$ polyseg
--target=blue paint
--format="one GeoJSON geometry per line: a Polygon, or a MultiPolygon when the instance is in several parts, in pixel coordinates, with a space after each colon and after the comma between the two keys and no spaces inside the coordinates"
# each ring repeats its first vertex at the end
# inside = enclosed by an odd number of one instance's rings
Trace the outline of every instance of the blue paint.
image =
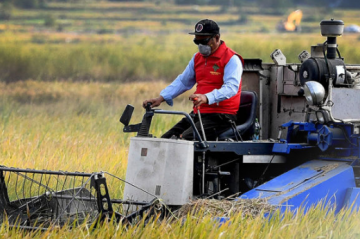
{"type": "Polygon", "coordinates": [[[256,190],[268,191],[283,192],[299,186],[299,185],[312,178],[321,174],[324,171],[318,171],[312,168],[305,165],[293,169],[293,170],[289,171],[278,177],[277,177],[270,181],[256,188],[256,190]]]}
{"type": "Polygon", "coordinates": [[[274,144],[272,152],[275,153],[280,153],[289,154],[292,149],[301,149],[314,148],[314,146],[310,146],[305,144],[289,143],[287,143],[286,141],[281,143],[276,143],[274,144]]]}
{"type": "Polygon", "coordinates": [[[228,222],[230,219],[229,217],[215,217],[213,218],[215,222],[216,221],[219,225],[220,226],[221,226],[228,222]]]}
{"type": "Polygon", "coordinates": [[[356,187],[350,187],[352,188],[348,188],[345,196],[344,203],[344,207],[347,208],[351,208],[351,211],[355,210],[353,209],[358,210],[360,207],[360,188],[356,187]]]}
{"type": "Polygon", "coordinates": [[[240,198],[244,199],[259,198],[267,198],[269,203],[275,206],[282,206],[280,211],[285,211],[287,207],[292,211],[296,210],[302,206],[305,212],[312,206],[321,202],[325,205],[336,206],[336,211],[340,210],[344,204],[348,189],[349,188],[355,188],[355,183],[353,170],[351,166],[344,162],[339,162],[318,160],[314,160],[308,162],[293,169],[252,190],[242,195],[240,198]]]}

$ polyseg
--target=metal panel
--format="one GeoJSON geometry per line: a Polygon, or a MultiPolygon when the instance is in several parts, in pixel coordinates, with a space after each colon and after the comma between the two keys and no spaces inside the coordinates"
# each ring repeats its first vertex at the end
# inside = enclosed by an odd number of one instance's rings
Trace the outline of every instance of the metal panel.
{"type": "Polygon", "coordinates": [[[304,166],[295,168],[291,171],[287,172],[280,176],[275,178],[272,180],[256,188],[258,189],[255,190],[282,192],[298,186],[302,183],[303,183],[310,179],[323,173],[325,171],[317,169],[322,167],[323,166],[328,164],[329,163],[322,161],[317,161],[320,163],[315,165],[317,166],[312,165],[308,167],[304,166]],[[296,177],[293,176],[296,175],[296,177]]]}
{"type": "MultiPolygon", "coordinates": [[[[298,96],[298,93],[300,89],[299,85],[300,83],[299,77],[298,73],[293,71],[288,68],[284,68],[283,90],[283,94],[287,95],[298,96]]],[[[300,67],[299,66],[295,64],[290,66],[292,68],[296,69],[300,67]]]]}
{"type": "Polygon", "coordinates": [[[257,72],[261,70],[262,70],[262,60],[260,59],[244,59],[244,66],[243,68],[244,72],[250,72],[252,71],[257,72]]]}
{"type": "MultiPolygon", "coordinates": [[[[268,105],[271,113],[268,119],[269,124],[269,128],[268,133],[269,138],[277,138],[278,134],[278,130],[279,126],[291,120],[296,121],[303,121],[305,117],[305,111],[306,103],[304,97],[300,97],[297,93],[300,89],[298,85],[298,77],[294,71],[296,70],[297,70],[298,66],[296,63],[291,65],[281,67],[273,66],[271,68],[269,92],[269,101],[268,105]],[[289,67],[295,70],[290,70],[289,67]]],[[[284,136],[287,132],[283,132],[284,136]]]]}
{"type": "Polygon", "coordinates": [[[249,191],[244,194],[243,194],[238,198],[243,199],[253,199],[266,198],[270,198],[272,196],[277,194],[279,192],[268,191],[256,190],[254,189],[249,191]]]}
{"type": "Polygon", "coordinates": [[[254,142],[252,141],[236,142],[214,141],[209,141],[207,142],[209,146],[209,147],[205,149],[202,149],[198,143],[195,143],[195,152],[209,151],[212,152],[232,152],[238,155],[268,155],[272,154],[272,151],[274,144],[273,142],[267,142],[269,141],[263,142],[258,141],[254,142]]]}
{"type": "Polygon", "coordinates": [[[344,207],[355,209],[359,209],[360,207],[360,188],[356,187],[350,187],[352,188],[348,188],[344,202],[344,207]]]}
{"type": "Polygon", "coordinates": [[[270,86],[269,88],[270,80],[270,66],[266,65],[265,70],[260,73],[263,75],[260,79],[260,86],[259,103],[259,121],[261,129],[260,132],[260,139],[269,139],[270,121],[269,121],[271,109],[270,96],[270,86]]]}
{"type": "MultiPolygon", "coordinates": [[[[277,97],[273,97],[272,102],[273,107],[271,117],[271,125],[270,138],[276,138],[278,134],[279,130],[279,126],[283,124],[292,120],[296,122],[302,122],[305,118],[305,108],[306,106],[304,97],[294,96],[284,96],[280,95],[277,97]]],[[[283,137],[287,134],[284,130],[283,137]]]]}
{"type": "Polygon", "coordinates": [[[265,184],[242,195],[241,198],[267,198],[269,203],[273,205],[282,206],[280,210],[285,211],[286,209],[295,210],[302,206],[306,211],[315,204],[321,202],[325,205],[336,206],[338,212],[343,206],[345,201],[348,188],[355,187],[355,182],[352,167],[348,163],[336,161],[326,161],[314,160],[308,162],[281,175],[265,184]],[[271,189],[277,191],[270,191],[258,190],[261,189],[271,189]]]}
{"type": "Polygon", "coordinates": [[[332,92],[333,92],[332,96],[333,98],[332,100],[334,104],[332,108],[332,114],[334,118],[341,119],[360,119],[360,89],[335,88],[333,88],[332,92]]]}
{"type": "Polygon", "coordinates": [[[128,184],[125,185],[124,196],[125,200],[129,199],[137,201],[151,201],[156,196],[164,200],[164,203],[168,205],[182,205],[186,203],[192,198],[193,190],[193,157],[194,147],[192,141],[165,139],[133,137],[130,141],[127,172],[126,175],[126,181],[131,183],[150,193],[146,193],[128,184]]]}
{"type": "Polygon", "coordinates": [[[318,177],[308,181],[303,184],[302,186],[295,189],[288,193],[284,194],[277,198],[274,198],[270,203],[280,204],[287,205],[294,209],[302,206],[305,208],[305,212],[312,206],[321,202],[322,202],[324,206],[335,206],[337,213],[343,206],[347,190],[350,187],[354,187],[355,185],[353,172],[351,167],[345,163],[339,163],[338,167],[323,173],[318,177]]]}
{"type": "Polygon", "coordinates": [[[277,163],[285,163],[286,161],[286,157],[282,155],[244,155],[243,158],[243,163],[268,163],[271,161],[272,164],[277,163]]]}

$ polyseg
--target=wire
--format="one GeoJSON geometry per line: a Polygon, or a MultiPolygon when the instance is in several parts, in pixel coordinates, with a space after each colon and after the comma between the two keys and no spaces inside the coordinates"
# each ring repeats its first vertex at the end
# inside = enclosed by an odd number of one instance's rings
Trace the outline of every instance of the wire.
{"type": "Polygon", "coordinates": [[[357,147],[358,145],[355,144],[351,142],[351,141],[348,137],[347,133],[343,126],[338,126],[338,128],[340,128],[344,134],[345,138],[348,142],[350,144],[353,146],[357,147]]]}
{"type": "Polygon", "coordinates": [[[158,199],[160,198],[156,196],[149,192],[148,192],[145,190],[129,182],[125,181],[125,180],[118,177],[108,172],[104,171],[105,172],[101,172],[107,174],[119,180],[132,186],[139,190],[143,191],[143,192],[152,196],[158,199]]]}
{"type": "Polygon", "coordinates": [[[275,156],[274,154],[273,156],[269,162],[263,173],[259,179],[255,184],[253,187],[254,188],[257,186],[260,181],[262,181],[265,174],[273,160],[275,156]]]}
{"type": "Polygon", "coordinates": [[[342,58],[340,52],[338,48],[336,46],[336,50],[338,54],[338,57],[341,59],[342,58]]]}
{"type": "MultiPolygon", "coordinates": [[[[211,169],[215,169],[223,166],[234,162],[240,160],[240,158],[236,158],[238,159],[235,159],[231,161],[224,163],[223,164],[212,167],[211,168],[211,169]]],[[[205,171],[207,172],[210,170],[208,169],[205,171]]]]}
{"type": "Polygon", "coordinates": [[[324,60],[325,60],[328,72],[329,75],[328,76],[330,79],[331,75],[330,69],[326,54],[325,53],[325,45],[327,45],[327,41],[326,40],[323,44],[323,50],[324,60]]]}

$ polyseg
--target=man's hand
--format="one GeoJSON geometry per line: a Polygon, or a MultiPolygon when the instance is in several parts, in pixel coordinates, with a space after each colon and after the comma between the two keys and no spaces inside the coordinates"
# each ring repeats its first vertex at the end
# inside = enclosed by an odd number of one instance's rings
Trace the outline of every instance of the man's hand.
{"type": "Polygon", "coordinates": [[[194,104],[195,107],[197,107],[204,103],[208,103],[208,99],[207,99],[206,95],[202,94],[193,94],[189,96],[189,100],[192,100],[194,104]]]}
{"type": "Polygon", "coordinates": [[[145,100],[143,103],[143,105],[144,109],[147,105],[147,103],[151,103],[151,108],[159,106],[164,100],[165,99],[161,96],[159,96],[159,97],[151,99],[145,100]]]}

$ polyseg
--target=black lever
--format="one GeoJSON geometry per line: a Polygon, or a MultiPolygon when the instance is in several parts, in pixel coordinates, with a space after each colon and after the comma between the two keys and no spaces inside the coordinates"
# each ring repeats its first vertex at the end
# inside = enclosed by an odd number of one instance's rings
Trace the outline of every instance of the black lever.
{"type": "Polygon", "coordinates": [[[145,108],[146,108],[146,112],[141,123],[141,125],[137,135],[139,137],[152,137],[152,136],[149,132],[151,124],[152,118],[154,115],[154,111],[151,107],[152,103],[148,102],[145,108]]]}
{"type": "Polygon", "coordinates": [[[146,110],[147,111],[151,111],[151,107],[152,103],[148,102],[145,108],[146,110]]]}

